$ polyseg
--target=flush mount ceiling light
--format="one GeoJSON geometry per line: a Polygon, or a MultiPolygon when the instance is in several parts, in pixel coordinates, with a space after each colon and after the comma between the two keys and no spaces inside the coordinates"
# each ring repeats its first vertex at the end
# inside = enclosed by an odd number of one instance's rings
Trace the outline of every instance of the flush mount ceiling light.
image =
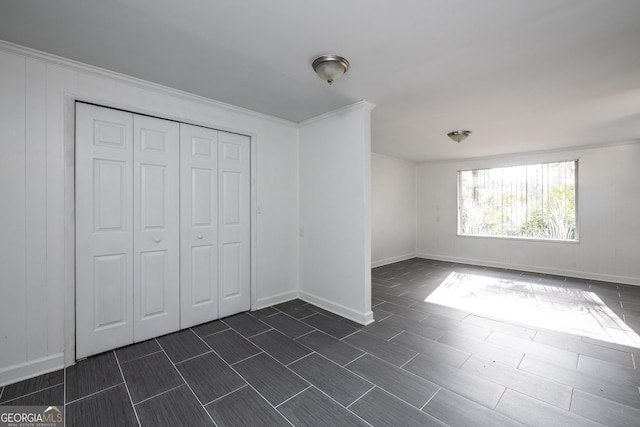
{"type": "Polygon", "coordinates": [[[314,60],[312,64],[313,69],[317,73],[319,77],[326,81],[331,85],[334,81],[345,73],[346,73],[349,67],[349,61],[341,56],[333,55],[322,55],[314,60]]]}
{"type": "Polygon", "coordinates": [[[456,130],[458,131],[453,131],[448,133],[447,136],[458,143],[459,143],[468,137],[471,133],[471,131],[467,130],[456,130]]]}

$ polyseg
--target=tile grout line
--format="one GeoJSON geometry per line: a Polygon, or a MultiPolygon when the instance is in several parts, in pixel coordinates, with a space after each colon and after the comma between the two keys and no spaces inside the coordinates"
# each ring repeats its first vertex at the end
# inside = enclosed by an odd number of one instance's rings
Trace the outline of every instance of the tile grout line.
{"type": "MultiPolygon", "coordinates": [[[[257,353],[249,356],[236,362],[232,363],[227,362],[222,356],[218,355],[221,359],[231,367],[238,364],[246,361],[253,358],[265,353],[263,349],[258,346],[254,344],[254,345],[261,351],[257,353]]],[[[216,353],[214,349],[214,353],[216,353]]]]}
{"type": "Polygon", "coordinates": [[[415,352],[417,353],[408,360],[400,366],[399,367],[399,368],[404,369],[405,364],[406,365],[417,357],[420,353],[415,352]]]}
{"type": "MultiPolygon", "coordinates": [[[[420,409],[422,411],[424,411],[424,409],[428,404],[443,388],[444,387],[439,386],[439,388],[425,403],[420,409]]],[[[435,416],[433,417],[437,419],[435,416]]]]}
{"type": "MultiPolygon", "coordinates": [[[[243,376],[230,364],[223,358],[205,341],[200,337],[199,337],[204,344],[210,348],[213,352],[215,354],[237,375],[259,396],[279,414],[284,419],[293,426],[293,424],[272,405],[270,401],[261,393],[243,376]]],[[[245,360],[255,357],[259,354],[263,354],[265,351],[258,346],[255,346],[259,348],[264,352],[249,357],[245,360]]],[[[205,412],[210,413],[206,409],[205,407],[205,412]]],[[[212,415],[209,416],[213,419],[212,415]]],[[[216,424],[214,419],[214,424],[218,425],[216,424]]],[[[244,337],[244,339],[248,339],[244,337]]]]}
{"type": "Polygon", "coordinates": [[[202,405],[205,406],[206,406],[216,402],[227,397],[236,392],[244,388],[249,386],[248,383],[245,383],[245,384],[231,391],[220,396],[205,404],[202,405]]]}
{"type": "MultiPolygon", "coordinates": [[[[122,369],[121,364],[115,350],[114,349],[113,353],[124,384],[129,398],[130,403],[139,426],[141,425],[140,419],[138,414],[130,392],[129,387],[124,376],[122,369]]],[[[158,342],[158,346],[160,346],[158,342]]],[[[66,419],[65,422],[66,424],[66,419]]]]}
{"type": "MultiPolygon", "coordinates": [[[[3,402],[0,402],[0,406],[5,405],[11,402],[37,393],[57,387],[64,384],[63,381],[62,383],[58,383],[44,388],[38,389],[22,395],[18,396],[15,397],[3,402]]],[[[2,393],[0,393],[0,398],[2,395],[2,393]]]]}
{"type": "MultiPolygon", "coordinates": [[[[216,426],[218,425],[215,421],[210,413],[206,409],[202,403],[200,399],[194,391],[191,386],[186,380],[178,368],[176,363],[173,362],[166,352],[162,346],[158,343],[163,350],[167,358],[173,366],[175,370],[180,376],[184,383],[183,385],[186,385],[202,408],[205,413],[214,424],[216,426]]],[[[173,390],[174,390],[182,386],[181,384],[180,386],[174,387],[173,390]]],[[[202,340],[206,344],[198,335],[194,333],[194,335],[202,340]]],[[[170,389],[165,392],[171,391],[170,389]]],[[[208,354],[208,352],[202,354],[208,354]]],[[[210,350],[213,352],[213,349],[210,350]]]]}
{"type": "Polygon", "coordinates": [[[313,387],[310,383],[308,383],[309,385],[305,388],[286,399],[282,402],[277,405],[274,406],[274,409],[278,410],[278,407],[284,404],[293,399],[307,390],[313,387]]]}

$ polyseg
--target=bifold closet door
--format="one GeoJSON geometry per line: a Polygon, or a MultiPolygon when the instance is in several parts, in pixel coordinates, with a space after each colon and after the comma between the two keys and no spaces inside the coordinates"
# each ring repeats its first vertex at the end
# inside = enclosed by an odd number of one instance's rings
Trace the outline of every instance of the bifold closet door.
{"type": "Polygon", "coordinates": [[[218,229],[218,132],[207,128],[184,124],[180,124],[180,162],[181,188],[180,199],[181,221],[181,301],[180,324],[183,329],[218,318],[218,229]]]}
{"type": "Polygon", "coordinates": [[[76,343],[76,359],[179,330],[179,123],[78,103],[76,107],[76,343]]]}
{"type": "Polygon", "coordinates": [[[219,259],[219,316],[224,317],[250,309],[250,143],[250,137],[241,135],[218,131],[218,163],[219,237],[218,241],[219,259]]]}
{"type": "Polygon", "coordinates": [[[133,343],[133,153],[132,144],[133,116],[129,113],[83,104],[76,104],[76,166],[75,171],[76,191],[76,355],[78,359],[128,344],[133,343]]]}
{"type": "Polygon", "coordinates": [[[134,165],[134,231],[133,235],[134,249],[134,341],[137,342],[179,330],[180,326],[180,307],[179,246],[180,242],[179,205],[179,123],[145,116],[134,115],[133,161],[134,165]]]}

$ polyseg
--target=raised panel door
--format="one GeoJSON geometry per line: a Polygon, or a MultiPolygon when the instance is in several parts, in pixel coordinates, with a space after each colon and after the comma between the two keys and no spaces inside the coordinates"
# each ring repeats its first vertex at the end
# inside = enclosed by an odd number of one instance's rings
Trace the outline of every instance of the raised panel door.
{"type": "Polygon", "coordinates": [[[181,212],[181,328],[185,328],[218,318],[218,181],[217,169],[218,153],[217,149],[218,139],[218,132],[207,128],[184,124],[180,124],[181,212]]]}
{"type": "Polygon", "coordinates": [[[86,104],[78,103],[76,107],[76,270],[76,357],[79,359],[133,342],[133,233],[132,114],[86,104]]]}
{"type": "Polygon", "coordinates": [[[138,342],[178,330],[180,313],[179,242],[179,123],[145,116],[134,115],[133,132],[133,189],[134,211],[133,230],[134,252],[134,341],[138,342]]]}

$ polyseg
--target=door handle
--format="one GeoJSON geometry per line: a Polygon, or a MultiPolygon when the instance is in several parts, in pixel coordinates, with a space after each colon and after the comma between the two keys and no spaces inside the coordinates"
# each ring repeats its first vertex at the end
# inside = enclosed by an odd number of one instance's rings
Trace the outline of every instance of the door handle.
{"type": "Polygon", "coordinates": [[[203,235],[197,235],[198,240],[199,239],[203,239],[203,235]]]}
{"type": "Polygon", "coordinates": [[[156,243],[160,243],[161,242],[161,238],[159,237],[155,237],[154,240],[156,243]]]}

